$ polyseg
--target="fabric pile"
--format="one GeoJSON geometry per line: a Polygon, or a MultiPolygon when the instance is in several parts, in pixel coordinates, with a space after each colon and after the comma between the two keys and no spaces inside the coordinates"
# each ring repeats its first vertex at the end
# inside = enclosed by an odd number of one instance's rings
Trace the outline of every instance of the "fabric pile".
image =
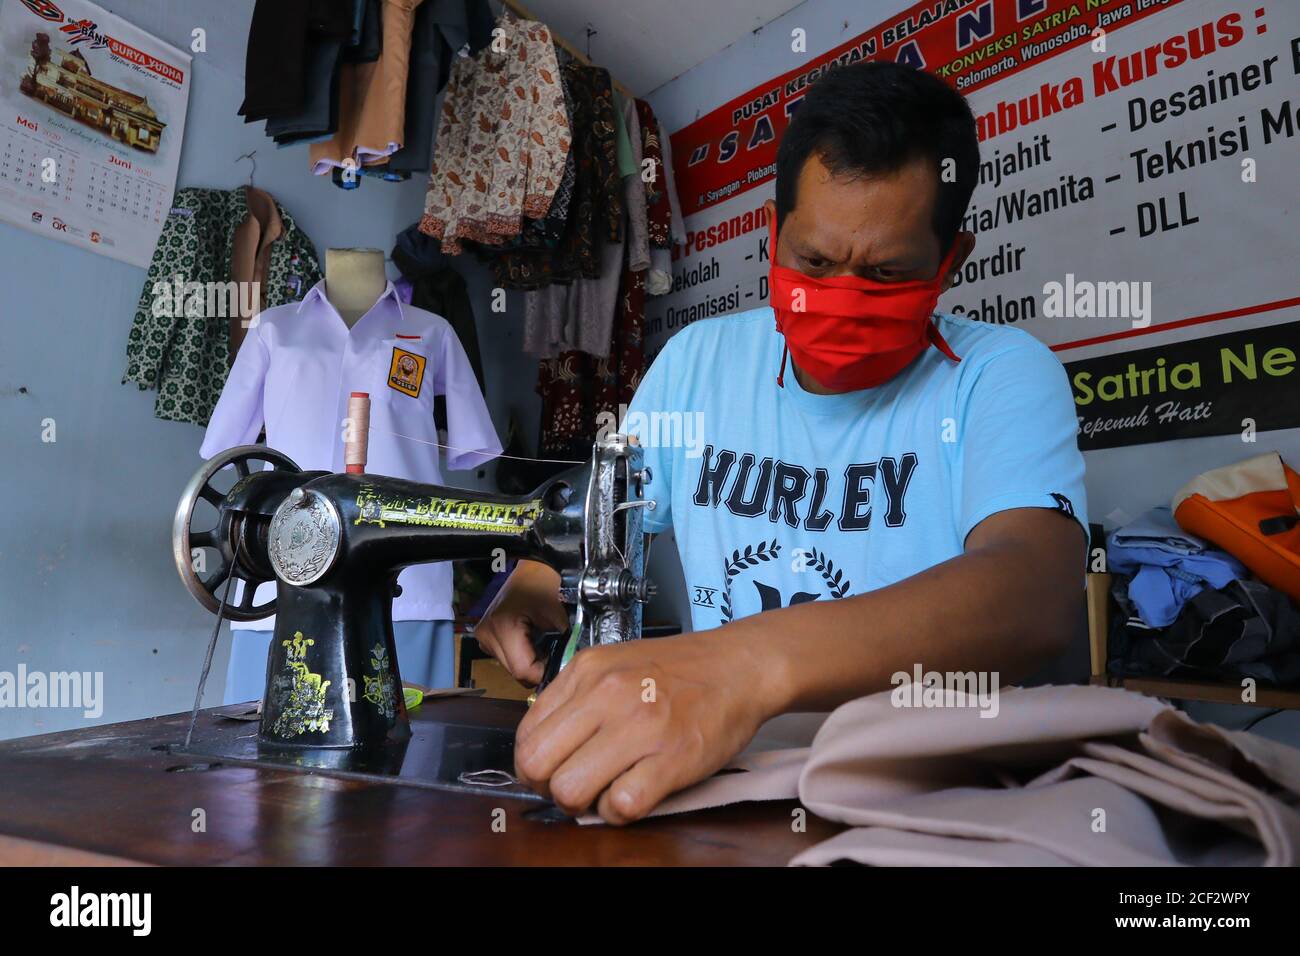
{"type": "Polygon", "coordinates": [[[265,132],[279,147],[309,142],[311,171],[317,175],[333,174],[335,185],[349,189],[358,186],[362,175],[398,182],[429,169],[434,129],[433,100],[445,86],[457,56],[478,51],[490,41],[493,22],[487,0],[257,0],[246,53],[246,95],[239,112],[246,122],[265,121],[265,132]]]}
{"type": "Polygon", "coordinates": [[[284,208],[265,191],[245,187],[233,190],[182,188],[176,192],[148,270],[127,343],[127,366],[122,382],[135,382],[141,390],[156,389],[155,417],[206,426],[223,389],[230,367],[247,332],[248,323],[259,311],[300,299],[322,276],[314,245],[284,208]]]}
{"type": "Polygon", "coordinates": [[[849,702],[828,715],[809,746],[743,753],[721,773],[669,798],[651,814],[657,816],[756,800],[797,800],[813,814],[846,825],[847,830],[795,856],[792,865],[863,864],[905,866],[1013,865],[1034,866],[1294,866],[1300,864],[1300,751],[1256,735],[1198,723],[1155,698],[1097,685],[1005,689],[990,701],[950,689],[938,707],[899,707],[895,689],[849,702]]]}
{"type": "Polygon", "coordinates": [[[1120,612],[1112,617],[1108,642],[1108,672],[1118,676],[1177,678],[1214,681],[1250,679],[1274,687],[1300,686],[1300,611],[1295,602],[1296,567],[1300,567],[1300,535],[1296,522],[1300,483],[1274,452],[1201,475],[1175,496],[1174,508],[1158,507],[1111,534],[1107,548],[1109,568],[1115,575],[1111,593],[1120,612]]]}
{"type": "Polygon", "coordinates": [[[442,254],[474,253],[488,264],[498,287],[524,293],[524,349],[540,359],[537,389],[543,401],[539,456],[585,460],[601,419],[629,402],[645,369],[643,341],[646,296],[670,290],[672,243],[686,238],[674,187],[667,138],[648,104],[619,94],[607,70],[579,62],[557,46],[545,24],[504,15],[497,21],[499,41],[453,64],[440,114],[426,202],[418,230],[438,242],[442,254]]]}
{"type": "Polygon", "coordinates": [[[1173,623],[1186,603],[1207,587],[1222,588],[1248,574],[1245,566],[1226,552],[1213,548],[1205,541],[1182,530],[1176,523],[1169,507],[1157,507],[1112,534],[1107,545],[1108,567],[1113,572],[1128,577],[1127,596],[1147,627],[1162,628],[1173,623]]]}

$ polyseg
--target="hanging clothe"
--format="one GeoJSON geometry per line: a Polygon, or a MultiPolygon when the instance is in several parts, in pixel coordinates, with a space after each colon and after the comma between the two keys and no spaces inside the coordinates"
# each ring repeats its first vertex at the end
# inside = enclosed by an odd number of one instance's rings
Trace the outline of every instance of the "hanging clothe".
{"type": "MultiPolygon", "coordinates": [[[[539,453],[542,457],[581,459],[585,457],[604,423],[624,421],[624,413],[640,385],[645,372],[644,331],[646,295],[644,270],[632,270],[624,260],[609,345],[597,355],[577,350],[565,351],[555,358],[543,359],[539,364],[537,389],[542,401],[539,453]]],[[[558,286],[528,294],[530,298],[548,293],[558,286]]]]}
{"type": "Polygon", "coordinates": [[[571,105],[575,180],[567,218],[561,236],[553,248],[508,249],[491,256],[490,262],[496,284],[504,288],[535,289],[581,277],[598,278],[602,275],[602,239],[616,242],[622,237],[623,189],[617,158],[617,143],[611,78],[606,70],[570,61],[563,68],[571,105]]]}
{"type": "Polygon", "coordinates": [[[245,97],[237,113],[248,123],[295,110],[301,106],[305,94],[304,71],[307,43],[307,23],[312,0],[257,0],[253,11],[246,51],[245,70],[245,97]]]}
{"type": "Polygon", "coordinates": [[[630,403],[644,375],[645,272],[623,269],[612,337],[604,355],[596,356],[584,351],[571,350],[540,362],[536,390],[541,398],[541,423],[539,441],[539,457],[583,460],[588,454],[603,421],[623,422],[621,411],[630,403]]]}
{"type": "Polygon", "coordinates": [[[452,69],[442,109],[421,230],[441,241],[444,253],[459,254],[464,238],[489,245],[520,233],[526,218],[545,218],[562,177],[572,135],[550,31],[543,23],[502,17],[497,27],[504,32],[505,52],[496,52],[490,44],[473,59],[458,58],[452,69]]]}
{"type": "MultiPolygon", "coordinates": [[[[339,83],[343,51],[351,36],[354,24],[354,9],[352,0],[313,0],[307,25],[300,69],[302,92],[294,109],[279,111],[267,118],[265,132],[281,146],[331,134],[337,128],[339,83]]],[[[254,50],[254,37],[250,32],[249,51],[254,50]]]]}
{"type": "Polygon", "coordinates": [[[618,129],[624,131],[618,137],[618,167],[622,177],[627,243],[626,253],[623,242],[607,242],[602,251],[600,276],[593,278],[579,277],[566,284],[553,284],[525,293],[524,352],[544,358],[554,358],[569,350],[581,351],[600,358],[617,354],[614,343],[616,318],[620,311],[620,293],[628,288],[627,272],[639,272],[649,267],[649,238],[646,223],[646,192],[640,175],[641,151],[641,128],[634,103],[615,95],[618,129]]]}
{"type": "Polygon", "coordinates": [[[571,349],[597,356],[608,355],[626,252],[624,242],[605,242],[601,252],[601,275],[595,278],[577,278],[566,284],[555,283],[524,293],[524,349],[526,353],[544,358],[557,356],[571,349]]]}
{"type": "Polygon", "coordinates": [[[642,177],[643,147],[643,131],[635,101],[616,94],[616,105],[622,117],[628,138],[628,168],[624,168],[620,160],[620,169],[623,175],[624,193],[624,204],[627,215],[628,269],[635,272],[647,269],[651,264],[651,246],[648,225],[648,210],[642,177]]]}
{"type": "Polygon", "coordinates": [[[612,414],[621,422],[624,417],[619,411],[630,404],[645,372],[644,333],[646,295],[645,284],[645,270],[633,270],[630,265],[625,268],[609,354],[597,362],[598,389],[596,402],[598,410],[612,414]]]}
{"type": "Polygon", "coordinates": [[[646,294],[646,271],[650,264],[649,193],[642,175],[645,142],[655,134],[636,102],[618,97],[615,111],[614,166],[621,179],[617,225],[625,240],[604,244],[600,276],[574,278],[567,285],[553,284],[526,293],[524,334],[525,350],[545,357],[539,364],[537,390],[543,401],[538,453],[545,457],[585,457],[603,421],[622,421],[621,409],[630,403],[644,373],[644,329],[646,294]]]}
{"type": "MultiPolygon", "coordinates": [[[[184,188],[177,190],[149,266],[127,343],[127,367],[122,381],[158,391],[154,414],[161,419],[206,425],[226,380],[229,367],[231,332],[227,314],[233,306],[224,290],[219,315],[208,315],[208,290],[230,288],[227,283],[248,281],[248,265],[235,267],[236,249],[252,246],[252,255],[239,257],[250,264],[260,288],[261,307],[269,308],[299,299],[322,276],[314,247],[284,208],[265,195],[250,189],[223,190],[184,188]],[[250,193],[254,207],[274,207],[258,221],[250,207],[250,193]],[[200,283],[196,294],[186,292],[180,283],[200,283]],[[262,234],[279,233],[267,246],[262,234]],[[258,223],[250,232],[250,219],[258,223]]],[[[247,294],[245,287],[236,287],[235,301],[247,294]]]]}
{"type": "Polygon", "coordinates": [[[481,390],[486,394],[485,381],[475,319],[465,281],[439,250],[437,241],[420,232],[416,223],[399,233],[391,255],[393,263],[412,285],[411,304],[440,316],[448,321],[462,346],[481,390]]]}
{"type": "Polygon", "coordinates": [[[357,166],[382,161],[402,146],[405,126],[406,92],[414,17],[421,0],[384,0],[382,11],[383,34],[381,55],[374,63],[344,63],[339,77],[338,132],[330,140],[311,144],[310,151],[311,171],[317,175],[329,174],[333,167],[343,167],[351,163],[357,166]]]}
{"type": "MultiPolygon", "coordinates": [[[[664,178],[670,206],[670,236],[673,246],[686,243],[687,235],[676,188],[670,139],[662,124],[656,121],[664,178]]],[[[655,296],[666,294],[672,290],[672,246],[656,246],[651,244],[651,264],[646,277],[647,296],[655,296]]]]}
{"type": "Polygon", "coordinates": [[[415,15],[412,35],[410,63],[406,87],[405,129],[402,147],[389,156],[385,167],[390,173],[425,174],[430,170],[437,111],[432,107],[437,95],[446,86],[456,54],[464,48],[472,57],[491,41],[494,22],[487,0],[424,0],[415,15]]]}
{"type": "Polygon", "coordinates": [[[373,63],[379,59],[383,48],[383,8],[384,0],[354,0],[354,22],[352,36],[350,42],[343,55],[344,63],[373,63]]]}
{"type": "MultiPolygon", "coordinates": [[[[508,250],[528,248],[555,248],[564,234],[575,187],[576,177],[575,147],[571,144],[558,187],[546,216],[540,219],[532,219],[525,217],[524,224],[517,236],[500,239],[487,246],[473,244],[481,257],[490,260],[508,250]]],[[[570,119],[570,128],[573,129],[572,97],[568,81],[568,72],[562,68],[559,72],[561,88],[565,99],[565,110],[570,119]]],[[[557,59],[563,64],[567,55],[560,47],[556,47],[557,59]]]]}
{"type": "Polygon", "coordinates": [[[670,209],[670,230],[671,244],[685,244],[688,240],[678,192],[676,188],[670,138],[663,126],[654,115],[650,107],[646,104],[645,115],[653,119],[655,128],[658,133],[658,142],[661,152],[664,180],[663,186],[666,191],[670,209]]]}
{"type": "Polygon", "coordinates": [[[656,119],[650,106],[644,100],[636,100],[636,106],[644,134],[643,147],[645,155],[653,163],[653,177],[645,183],[647,197],[648,225],[652,246],[671,247],[671,209],[666,186],[667,180],[656,119]]]}
{"type": "Polygon", "coordinates": [[[276,242],[284,236],[284,224],[275,201],[267,192],[250,187],[243,190],[249,214],[235,230],[230,259],[230,280],[238,285],[248,284],[258,290],[258,295],[245,302],[243,296],[235,296],[235,306],[229,317],[228,361],[232,364],[252,319],[266,307],[266,285],[269,274],[270,257],[276,242]]]}

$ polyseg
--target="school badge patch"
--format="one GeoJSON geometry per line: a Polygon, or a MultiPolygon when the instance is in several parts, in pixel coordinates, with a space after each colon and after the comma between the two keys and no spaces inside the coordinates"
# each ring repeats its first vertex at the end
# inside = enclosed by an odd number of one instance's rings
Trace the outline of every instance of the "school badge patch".
{"type": "Polygon", "coordinates": [[[424,356],[394,346],[388,381],[389,387],[413,398],[418,398],[420,393],[427,360],[424,356]]]}

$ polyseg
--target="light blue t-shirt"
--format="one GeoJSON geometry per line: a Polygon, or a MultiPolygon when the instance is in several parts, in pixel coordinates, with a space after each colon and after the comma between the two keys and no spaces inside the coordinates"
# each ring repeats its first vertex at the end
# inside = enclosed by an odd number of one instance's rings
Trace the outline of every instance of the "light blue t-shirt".
{"type": "Polygon", "coordinates": [[[783,347],[770,307],[697,322],[670,338],[639,387],[624,419],[624,429],[639,436],[653,477],[645,492],[657,505],[645,514],[646,532],[674,530],[697,631],[765,610],[813,600],[832,600],[885,587],[961,554],[966,536],[981,521],[1002,510],[1029,507],[1059,510],[1087,527],[1083,460],[1077,446],[1076,414],[1065,370],[1048,348],[1023,330],[941,314],[938,328],[962,362],[954,363],[932,346],[893,380],[872,389],[827,396],[806,392],[788,367],[782,389],[776,383],[783,347]]]}

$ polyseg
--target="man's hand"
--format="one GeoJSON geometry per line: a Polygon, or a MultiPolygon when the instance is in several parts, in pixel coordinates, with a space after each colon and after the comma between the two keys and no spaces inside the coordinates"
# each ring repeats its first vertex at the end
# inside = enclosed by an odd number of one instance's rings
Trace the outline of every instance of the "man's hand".
{"type": "Polygon", "coordinates": [[[743,749],[769,714],[765,701],[765,675],[750,648],[720,630],[590,648],[580,651],[539,698],[518,728],[515,747],[516,774],[522,782],[551,799],[563,810],[575,816],[593,807],[609,824],[625,824],[643,817],[670,794],[712,774],[743,749]]]}
{"type": "Polygon", "coordinates": [[[567,632],[569,625],[568,615],[559,599],[560,577],[550,566],[531,561],[521,561],[498,593],[473,632],[482,649],[497,659],[517,681],[533,687],[542,679],[545,661],[537,659],[530,632],[553,630],[567,632]]]}
{"type": "MultiPolygon", "coordinates": [[[[786,711],[830,711],[845,701],[890,688],[894,674],[921,664],[928,670],[996,671],[1002,685],[1017,681],[1060,653],[1083,622],[1082,585],[1083,532],[1077,522],[1049,509],[1025,508],[999,512],[980,523],[967,537],[965,553],[887,587],[837,600],[807,602],[738,619],[715,631],[585,649],[578,654],[539,698],[518,729],[515,748],[516,776],[575,815],[592,807],[610,823],[627,823],[643,817],[668,795],[714,773],[747,744],[763,721],[786,711]]],[[[498,637],[518,631],[526,643],[526,628],[515,624],[523,612],[511,610],[490,632],[498,637]]],[[[502,608],[526,605],[521,592],[495,602],[502,608]]],[[[531,644],[508,658],[532,660],[531,644]]],[[[540,661],[530,673],[541,675],[540,661]]]]}

